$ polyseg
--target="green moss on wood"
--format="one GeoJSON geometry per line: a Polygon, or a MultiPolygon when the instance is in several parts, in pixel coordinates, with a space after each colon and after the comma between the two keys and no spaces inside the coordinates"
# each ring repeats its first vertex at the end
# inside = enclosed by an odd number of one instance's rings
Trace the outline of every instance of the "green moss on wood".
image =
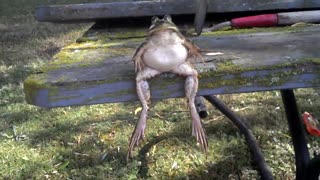
{"type": "Polygon", "coordinates": [[[46,75],[42,74],[36,74],[34,75],[30,75],[24,82],[24,92],[26,97],[25,97],[27,102],[30,103],[35,102],[36,97],[40,89],[47,88],[48,84],[47,86],[46,79],[46,75]]]}
{"type": "MultiPolygon", "coordinates": [[[[44,72],[46,72],[67,67],[82,67],[90,65],[94,63],[102,61],[114,56],[131,55],[134,53],[136,46],[128,47],[128,44],[133,43],[141,42],[144,38],[146,33],[145,30],[139,29],[120,29],[122,30],[111,32],[106,31],[108,30],[90,30],[86,33],[85,37],[89,37],[96,36],[98,40],[94,41],[89,41],[78,43],[74,43],[62,49],[57,55],[53,57],[53,61],[41,69],[44,72]]],[[[275,32],[286,31],[290,32],[295,31],[299,31],[305,28],[305,26],[292,27],[290,26],[288,27],[262,28],[242,29],[222,30],[202,34],[205,36],[219,35],[251,33],[260,32],[275,32]]],[[[232,68],[233,67],[225,66],[228,68],[232,68]]]]}
{"type": "Polygon", "coordinates": [[[200,74],[200,78],[205,78],[214,76],[222,74],[231,74],[245,72],[257,70],[274,70],[284,68],[303,66],[310,65],[308,66],[316,65],[320,65],[320,58],[300,58],[302,59],[292,60],[284,60],[281,64],[271,65],[258,66],[258,67],[254,66],[246,65],[248,66],[239,65],[235,64],[236,60],[225,60],[216,62],[216,70],[211,70],[200,74]]]}
{"type": "MultiPolygon", "coordinates": [[[[119,47],[115,48],[111,47],[99,47],[97,46],[95,50],[94,48],[82,49],[80,50],[76,48],[77,46],[78,45],[74,44],[70,46],[69,46],[61,51],[53,57],[53,61],[46,65],[41,68],[41,71],[44,72],[52,71],[65,68],[76,67],[83,67],[90,66],[92,65],[102,63],[100,62],[105,61],[109,58],[120,56],[126,56],[130,55],[134,53],[134,49],[127,47],[119,47]]],[[[130,60],[129,58],[128,61],[130,60]]]]}
{"type": "Polygon", "coordinates": [[[147,33],[147,29],[137,28],[120,28],[118,29],[113,29],[113,31],[112,32],[107,30],[101,30],[91,29],[88,31],[81,37],[77,39],[77,42],[86,42],[97,41],[99,40],[105,43],[107,43],[114,40],[123,40],[135,38],[145,38],[147,33]]]}
{"type": "Polygon", "coordinates": [[[295,26],[275,27],[271,27],[255,28],[244,28],[240,29],[232,28],[222,28],[222,29],[211,32],[205,32],[200,35],[205,36],[214,36],[233,35],[244,34],[253,33],[257,33],[276,32],[299,32],[304,30],[309,27],[312,28],[312,26],[317,26],[319,25],[311,24],[306,24],[308,23],[295,26]]]}
{"type": "MultiPolygon", "coordinates": [[[[232,86],[233,88],[245,86],[251,86],[251,83],[254,82],[260,86],[266,87],[275,86],[279,86],[288,81],[293,75],[304,73],[305,69],[303,68],[299,68],[300,65],[304,67],[309,66],[311,67],[315,65],[318,66],[320,65],[320,58],[305,58],[303,59],[293,61],[295,62],[285,61],[281,64],[276,65],[272,66],[268,65],[269,66],[261,66],[257,67],[251,66],[246,67],[234,64],[232,60],[228,60],[216,63],[217,70],[213,71],[209,71],[203,72],[199,74],[199,78],[204,79],[211,78],[215,78],[214,82],[207,82],[199,84],[200,88],[217,88],[225,86],[232,86]],[[262,78],[258,76],[256,77],[247,77],[243,76],[243,73],[268,70],[270,71],[274,70],[274,71],[283,69],[285,68],[291,68],[291,71],[283,71],[275,73],[271,73],[267,75],[262,78]],[[226,74],[227,75],[233,76],[229,78],[225,78],[226,74]]],[[[320,81],[310,82],[315,84],[313,85],[318,86],[320,81]]],[[[319,76],[320,78],[320,71],[319,76]]]]}

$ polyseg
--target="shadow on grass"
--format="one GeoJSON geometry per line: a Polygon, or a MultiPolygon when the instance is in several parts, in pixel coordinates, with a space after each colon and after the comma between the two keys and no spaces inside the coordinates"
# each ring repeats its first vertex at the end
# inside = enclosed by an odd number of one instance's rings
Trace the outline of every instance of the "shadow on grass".
{"type": "MultiPolygon", "coordinates": [[[[1,128],[0,126],[0,131],[5,131],[14,126],[19,126],[22,124],[27,122],[28,121],[36,120],[40,118],[41,118],[41,114],[45,112],[44,111],[40,109],[30,108],[22,104],[18,105],[12,105],[12,107],[8,108],[5,110],[2,111],[5,112],[0,115],[0,122],[1,128]]],[[[2,105],[4,107],[8,105],[5,102],[4,104],[0,104],[0,109],[2,105]]],[[[16,100],[18,101],[14,103],[19,103],[20,101],[16,100]]]]}
{"type": "MultiPolygon", "coordinates": [[[[40,129],[31,130],[29,137],[29,146],[32,148],[39,146],[48,145],[54,146],[53,150],[57,152],[57,157],[54,157],[53,160],[59,162],[63,159],[63,161],[67,161],[68,165],[67,169],[83,169],[89,167],[93,167],[102,163],[113,161],[116,157],[121,162],[118,166],[126,167],[126,153],[121,145],[120,151],[116,150],[116,146],[120,143],[113,140],[108,140],[102,141],[100,137],[108,133],[117,125],[119,118],[126,122],[123,118],[128,118],[128,123],[130,124],[129,120],[132,115],[128,114],[121,114],[123,115],[115,114],[106,115],[101,119],[95,119],[88,116],[84,117],[79,114],[79,117],[71,120],[64,120],[62,121],[56,117],[61,116],[61,112],[51,112],[45,116],[50,118],[42,121],[40,129]],[[101,159],[104,153],[108,154],[107,158],[101,159]],[[77,138],[81,138],[81,143],[77,142],[77,138]]],[[[33,115],[30,113],[26,113],[31,115],[31,119],[42,115],[33,115]]],[[[75,108],[74,111],[78,111],[75,108]]],[[[63,116],[61,117],[65,118],[67,117],[63,116]]],[[[120,124],[126,123],[124,122],[120,124]]]]}
{"type": "MultiPolygon", "coordinates": [[[[112,115],[105,115],[104,120],[98,119],[93,119],[86,117],[82,117],[76,118],[70,121],[66,120],[62,122],[58,119],[53,118],[52,120],[56,120],[58,122],[47,122],[42,125],[46,128],[41,130],[35,131],[30,139],[32,139],[31,144],[35,145],[36,144],[42,142],[46,143],[52,140],[59,140],[59,139],[67,141],[70,140],[74,141],[73,136],[77,134],[78,133],[93,133],[94,129],[92,131],[91,127],[95,128],[97,125],[106,127],[105,128],[105,129],[109,129],[111,128],[111,124],[117,122],[115,121],[119,121],[119,118],[123,118],[125,117],[129,119],[127,120],[121,119],[124,121],[128,121],[131,119],[129,114],[123,115],[114,114],[112,115]]],[[[77,111],[75,106],[73,111],[77,111]]]]}
{"type": "MultiPolygon", "coordinates": [[[[122,145],[118,143],[121,148],[117,151],[115,148],[105,150],[109,143],[97,143],[98,139],[96,135],[89,138],[81,144],[76,146],[70,147],[68,151],[58,150],[59,154],[65,159],[70,162],[68,168],[75,168],[78,170],[84,169],[88,167],[94,167],[101,164],[108,165],[116,162],[116,168],[126,172],[134,163],[127,165],[125,160],[126,158],[127,140],[122,141],[122,145]],[[74,155],[74,152],[93,152],[89,155],[74,155]],[[102,163],[99,159],[106,151],[108,155],[102,163]],[[93,149],[99,149],[94,152],[89,151],[93,149]]],[[[227,172],[234,175],[238,178],[242,176],[242,170],[247,168],[251,170],[252,163],[251,156],[246,143],[241,143],[239,144],[231,144],[222,150],[223,155],[225,158],[215,163],[210,164],[209,162],[200,165],[200,168],[194,169],[186,175],[189,179],[225,179],[229,178],[227,172]],[[230,168],[229,172],[225,170],[230,168]]],[[[127,117],[129,121],[125,122],[134,126],[134,121],[130,120],[133,114],[118,115],[122,113],[118,113],[104,116],[105,121],[91,119],[81,118],[77,121],[81,122],[75,125],[67,122],[58,123],[43,130],[35,132],[31,138],[32,142],[31,146],[34,146],[39,143],[48,143],[54,141],[61,141],[63,145],[61,146],[68,146],[68,141],[74,141],[74,136],[87,131],[88,125],[98,123],[102,123],[105,129],[110,129],[110,123],[117,121],[121,117],[127,117]]],[[[139,155],[136,159],[141,162],[141,166],[138,167],[137,176],[141,178],[149,178],[150,163],[147,155],[154,146],[162,141],[168,140],[173,137],[186,141],[190,144],[191,133],[190,128],[186,127],[186,123],[180,123],[169,132],[165,133],[160,136],[154,136],[148,139],[148,143],[143,146],[139,151],[139,155]]],[[[239,136],[239,131],[231,122],[226,119],[222,121],[206,124],[207,134],[211,140],[213,138],[221,139],[226,135],[237,139],[241,138],[244,142],[244,137],[239,136]]],[[[246,113],[246,117],[250,117],[248,121],[252,129],[259,125],[260,122],[254,124],[254,120],[260,118],[259,113],[258,112],[246,113]]],[[[127,108],[134,104],[125,104],[120,108],[129,109],[127,108]]],[[[195,143],[194,137],[193,142],[195,143]]]]}
{"type": "MultiPolygon", "coordinates": [[[[185,176],[181,177],[174,177],[180,179],[185,179],[187,175],[188,179],[210,179],[215,178],[228,179],[227,175],[225,175],[226,169],[241,169],[250,166],[250,162],[251,160],[249,150],[246,144],[242,144],[241,147],[235,145],[226,147],[223,151],[228,152],[232,152],[233,156],[229,158],[225,158],[224,160],[214,164],[215,165],[210,165],[206,164],[202,165],[201,170],[191,172],[185,176]],[[247,161],[243,161],[244,158],[247,161]],[[232,168],[231,166],[237,166],[232,168]]],[[[148,158],[148,154],[152,148],[154,146],[162,141],[167,140],[174,137],[188,141],[193,138],[194,145],[189,148],[196,148],[195,139],[191,136],[191,132],[181,132],[181,129],[185,129],[187,128],[178,126],[170,132],[160,136],[154,137],[146,144],[140,149],[138,157],[139,161],[141,161],[141,166],[138,172],[139,178],[149,178],[149,169],[148,165],[149,163],[148,158]]],[[[207,134],[208,136],[212,135],[217,138],[222,138],[224,132],[222,131],[227,131],[229,136],[238,137],[237,129],[233,127],[228,123],[222,123],[224,122],[212,125],[206,127],[207,134]]],[[[237,173],[235,172],[229,172],[232,173],[237,173]]],[[[200,151],[202,149],[197,149],[200,151]]]]}
{"type": "MultiPolygon", "coordinates": [[[[130,117],[130,114],[121,115],[117,114],[107,115],[104,117],[105,121],[82,118],[76,120],[80,123],[75,124],[68,121],[52,123],[49,123],[46,128],[46,122],[44,125],[45,128],[37,131],[32,132],[30,145],[33,147],[39,144],[55,144],[62,147],[57,148],[57,152],[61,158],[69,163],[67,169],[75,169],[79,170],[94,167],[101,164],[111,164],[116,162],[116,169],[125,169],[129,167],[126,163],[127,144],[119,144],[120,148],[120,151],[115,149],[115,146],[106,142],[101,142],[96,132],[83,140],[81,144],[75,145],[70,145],[70,142],[75,142],[75,136],[87,133],[91,124],[99,124],[105,129],[110,129],[112,123],[118,120],[120,116],[130,117]],[[101,157],[106,153],[107,157],[101,162],[101,157]],[[108,146],[114,146],[111,148],[108,149],[108,146]]],[[[149,171],[147,154],[150,152],[151,148],[162,141],[175,137],[184,141],[193,142],[194,144],[190,148],[196,147],[195,141],[191,134],[191,130],[186,123],[180,123],[169,132],[161,135],[162,136],[154,136],[148,139],[148,143],[143,146],[140,150],[137,159],[142,163],[137,172],[138,177],[143,178],[148,178],[149,171]]],[[[211,166],[204,164],[203,169],[214,172],[218,175],[225,177],[221,174],[225,173],[225,168],[231,164],[234,166],[238,163],[236,159],[247,159],[242,156],[248,154],[247,146],[239,148],[235,145],[224,150],[227,152],[232,152],[233,156],[238,158],[228,158],[211,166]],[[240,150],[245,149],[245,152],[238,151],[240,150]]],[[[237,129],[228,122],[221,122],[213,124],[207,125],[206,130],[208,136],[212,135],[216,138],[221,138],[226,134],[230,136],[238,137],[237,129]]],[[[188,177],[196,177],[200,176],[203,178],[208,176],[208,175],[201,171],[188,174],[188,177]]],[[[236,165],[238,169],[248,166],[247,162],[236,165]]],[[[134,125],[134,121],[129,120],[127,123],[134,125]]],[[[127,108],[126,104],[121,108],[127,108]]],[[[213,177],[217,176],[209,176],[213,177]]]]}
{"type": "Polygon", "coordinates": [[[37,162],[33,161],[33,162],[28,165],[29,166],[24,166],[24,164],[20,165],[23,166],[19,168],[22,168],[17,172],[18,171],[7,172],[6,174],[2,174],[1,177],[1,179],[5,180],[18,179],[38,179],[39,174],[43,174],[44,172],[38,167],[44,167],[49,165],[42,163],[44,162],[37,162]]]}
{"type": "MultiPolygon", "coordinates": [[[[34,72],[34,71],[35,70],[30,67],[24,67],[21,65],[16,66],[18,67],[13,68],[6,73],[6,78],[0,81],[0,87],[2,87],[6,85],[17,86],[24,81],[25,78],[34,72]]],[[[18,100],[14,97],[10,98],[7,104],[11,103],[22,102],[25,100],[19,96],[20,99],[18,100]]],[[[18,89],[14,89],[13,92],[8,92],[8,93],[12,94],[16,93],[14,92],[21,89],[20,88],[18,89]]],[[[0,106],[2,105],[1,103],[0,106]]]]}
{"type": "Polygon", "coordinates": [[[173,133],[169,133],[161,136],[155,137],[151,140],[145,145],[140,149],[138,157],[141,162],[141,166],[138,172],[138,176],[142,178],[148,178],[148,173],[149,169],[148,164],[147,154],[151,149],[153,146],[164,140],[168,139],[173,136],[178,137],[182,135],[182,134],[173,133]]]}

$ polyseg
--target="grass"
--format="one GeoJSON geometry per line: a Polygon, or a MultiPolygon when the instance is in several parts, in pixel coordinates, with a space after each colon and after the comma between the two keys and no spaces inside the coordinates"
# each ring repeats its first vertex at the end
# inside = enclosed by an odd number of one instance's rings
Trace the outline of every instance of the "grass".
{"type": "MultiPolygon", "coordinates": [[[[128,141],[138,116],[134,111],[140,106],[137,102],[48,109],[43,109],[26,104],[24,97],[22,83],[25,78],[47,63],[62,47],[75,41],[77,37],[81,36],[91,24],[71,24],[65,25],[46,23],[38,23],[33,18],[34,9],[36,5],[54,3],[48,0],[26,1],[11,0],[0,4],[0,80],[0,179],[143,179],[255,179],[259,177],[250,161],[251,159],[246,143],[231,122],[215,109],[209,106],[209,117],[204,120],[209,140],[209,151],[207,155],[200,151],[191,135],[190,124],[190,118],[185,100],[181,99],[164,100],[153,104],[151,111],[146,134],[147,138],[146,142],[134,152],[134,158],[127,164],[125,163],[128,141]]],[[[294,179],[294,156],[281,99],[278,91],[218,96],[229,106],[242,117],[253,131],[262,147],[267,161],[276,179],[294,179]]],[[[301,89],[296,91],[300,112],[309,111],[320,118],[320,89],[301,89]]],[[[320,149],[320,142],[319,138],[308,136],[310,151],[320,149]]],[[[74,0],[70,1],[56,0],[56,4],[73,2],[80,3],[86,1],[74,0]]]]}

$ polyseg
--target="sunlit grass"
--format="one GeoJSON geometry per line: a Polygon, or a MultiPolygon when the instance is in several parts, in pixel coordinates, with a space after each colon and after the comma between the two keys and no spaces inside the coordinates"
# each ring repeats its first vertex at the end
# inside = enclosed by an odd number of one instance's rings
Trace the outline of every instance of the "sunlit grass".
{"type": "MultiPolygon", "coordinates": [[[[191,135],[190,118],[185,99],[173,99],[153,102],[146,131],[146,141],[140,147],[135,150],[133,159],[126,163],[126,155],[128,142],[138,116],[135,111],[139,106],[139,102],[109,104],[49,109],[43,109],[26,104],[24,98],[22,82],[26,77],[51,60],[50,58],[64,46],[75,41],[91,24],[70,24],[66,25],[36,22],[33,18],[34,7],[38,4],[48,4],[54,2],[49,0],[35,1],[19,1],[15,0],[0,4],[6,11],[1,11],[0,24],[0,162],[0,179],[134,179],[141,178],[162,179],[185,178],[196,179],[256,179],[258,176],[251,162],[251,157],[247,146],[244,140],[232,123],[213,107],[209,106],[209,117],[204,122],[209,138],[209,149],[207,153],[202,152],[191,135]]],[[[293,179],[295,170],[293,151],[284,111],[279,92],[252,93],[232,95],[220,95],[219,98],[240,115],[253,131],[263,149],[267,161],[274,175],[279,179],[293,179]]],[[[300,112],[309,111],[320,118],[320,93],[319,89],[302,89],[296,91],[300,112]]],[[[308,137],[311,149],[316,150],[320,148],[320,142],[319,138],[308,137]]],[[[55,2],[70,3],[72,2],[60,0],[55,2]]],[[[86,1],[72,0],[77,3],[86,1]]]]}

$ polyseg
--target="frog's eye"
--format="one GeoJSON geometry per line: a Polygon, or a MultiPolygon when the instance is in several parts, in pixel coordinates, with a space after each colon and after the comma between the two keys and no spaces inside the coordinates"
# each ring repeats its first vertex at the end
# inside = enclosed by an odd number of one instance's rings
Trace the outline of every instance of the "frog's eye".
{"type": "Polygon", "coordinates": [[[172,19],[170,15],[165,15],[164,18],[164,20],[172,23],[172,19]]]}
{"type": "Polygon", "coordinates": [[[156,16],[152,17],[152,21],[151,19],[152,24],[155,24],[158,20],[159,22],[159,18],[156,16]]]}

